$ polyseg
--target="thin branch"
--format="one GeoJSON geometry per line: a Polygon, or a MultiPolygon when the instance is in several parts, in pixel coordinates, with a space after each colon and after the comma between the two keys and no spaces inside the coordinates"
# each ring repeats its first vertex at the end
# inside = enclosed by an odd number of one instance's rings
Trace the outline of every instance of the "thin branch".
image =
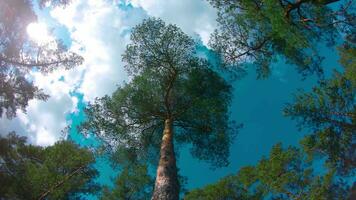
{"type": "Polygon", "coordinates": [[[39,62],[36,60],[37,61],[24,62],[16,61],[12,59],[7,58],[2,56],[0,56],[0,61],[6,63],[19,66],[22,67],[26,67],[28,68],[36,66],[39,67],[48,67],[54,65],[58,65],[62,63],[69,62],[70,60],[71,59],[59,60],[61,61],[45,62],[39,62]]]}
{"type": "Polygon", "coordinates": [[[71,178],[82,170],[87,166],[87,163],[79,167],[73,171],[69,174],[65,176],[62,180],[58,182],[48,190],[44,192],[39,196],[38,200],[42,200],[46,198],[49,194],[62,185],[71,178]]]}

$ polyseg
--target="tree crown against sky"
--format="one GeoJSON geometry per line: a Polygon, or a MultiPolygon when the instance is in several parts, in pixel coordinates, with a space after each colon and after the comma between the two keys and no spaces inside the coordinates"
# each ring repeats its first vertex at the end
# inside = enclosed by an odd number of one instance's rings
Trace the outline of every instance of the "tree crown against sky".
{"type": "Polygon", "coordinates": [[[184,199],[244,199],[248,200],[263,199],[339,199],[352,200],[355,196],[355,184],[352,178],[355,174],[355,115],[356,95],[355,78],[355,43],[354,36],[348,35],[343,45],[338,48],[340,56],[339,62],[343,68],[339,71],[335,70],[333,76],[327,79],[321,79],[318,85],[313,88],[311,92],[300,91],[295,97],[295,102],[287,105],[285,109],[285,114],[297,120],[299,127],[311,131],[301,141],[301,149],[294,147],[282,148],[281,144],[277,144],[272,148],[269,158],[263,158],[254,166],[242,167],[237,174],[225,177],[214,183],[200,189],[195,189],[185,195],[184,199]]]}
{"type": "Polygon", "coordinates": [[[82,148],[70,141],[60,141],[52,146],[46,147],[35,146],[26,144],[26,138],[11,133],[6,137],[0,137],[0,157],[1,161],[0,166],[0,198],[9,199],[66,199],[79,198],[82,193],[93,194],[99,191],[99,186],[94,179],[98,176],[98,172],[92,165],[95,161],[93,153],[87,150],[82,148]]]}
{"type": "Polygon", "coordinates": [[[300,91],[295,97],[295,102],[287,105],[284,111],[286,115],[296,120],[301,128],[310,130],[311,134],[307,135],[302,144],[308,153],[319,155],[326,155],[328,162],[332,167],[336,167],[341,174],[355,174],[356,160],[356,145],[355,141],[356,133],[356,84],[355,80],[356,74],[355,56],[356,48],[356,43],[349,41],[339,47],[340,57],[340,63],[343,67],[343,72],[339,72],[335,71],[332,78],[320,81],[319,85],[313,88],[311,92],[300,91]]]}
{"type": "Polygon", "coordinates": [[[30,39],[27,32],[28,25],[37,21],[37,17],[33,10],[32,0],[12,0],[10,1],[0,1],[0,118],[4,114],[9,118],[15,117],[17,109],[25,110],[29,100],[34,99],[44,100],[49,97],[39,88],[34,85],[29,75],[31,72],[38,71],[45,73],[50,72],[60,67],[69,69],[82,63],[83,58],[74,53],[68,51],[66,46],[61,41],[57,40],[48,41],[39,43],[30,39]]]}
{"type": "Polygon", "coordinates": [[[147,200],[151,199],[154,182],[153,178],[149,174],[147,165],[138,163],[131,163],[131,165],[125,166],[115,180],[115,184],[113,189],[108,188],[104,188],[102,195],[100,198],[102,200],[147,200]]]}
{"type": "Polygon", "coordinates": [[[165,119],[169,117],[174,120],[173,126],[176,130],[176,142],[187,142],[193,144],[192,149],[193,154],[202,159],[216,161],[215,164],[222,165],[227,165],[228,146],[235,130],[232,122],[228,118],[228,106],[231,100],[231,86],[222,78],[209,68],[209,64],[194,54],[194,42],[177,27],[173,25],[165,25],[162,20],[152,18],[145,21],[134,29],[132,35],[132,44],[128,45],[126,53],[122,56],[127,63],[127,70],[134,75],[131,81],[118,88],[111,96],[106,96],[90,103],[86,111],[88,116],[87,122],[83,124],[83,131],[96,133],[100,137],[108,141],[113,141],[124,146],[129,145],[138,149],[155,144],[159,145],[165,119]],[[167,95],[167,88],[173,89],[167,95]],[[212,150],[219,154],[215,157],[212,150]]]}
{"type": "MultiPolygon", "coordinates": [[[[228,102],[231,97],[231,88],[213,71],[209,69],[209,64],[205,61],[196,57],[194,41],[187,37],[176,38],[172,39],[172,35],[181,34],[180,30],[173,26],[166,28],[162,22],[156,21],[134,29],[133,39],[136,43],[129,45],[124,60],[127,64],[127,69],[131,75],[131,82],[122,86],[111,96],[105,97],[92,104],[91,111],[96,112],[92,126],[98,130],[97,134],[111,145],[123,144],[124,148],[132,150],[142,158],[151,155],[155,155],[156,162],[165,119],[172,118],[173,123],[175,142],[180,143],[191,143],[193,155],[204,160],[208,160],[215,165],[220,166],[226,165],[228,150],[225,146],[233,137],[224,135],[228,116],[220,113],[227,113],[228,102]],[[117,130],[121,135],[125,131],[128,135],[118,137],[114,134],[117,130]],[[221,100],[213,99],[213,95],[218,95],[221,100]],[[180,44],[179,48],[175,48],[174,44],[180,44]],[[119,120],[123,126],[116,125],[119,120]],[[210,104],[214,107],[210,110],[210,104]],[[141,134],[145,136],[136,137],[141,134]],[[221,153],[216,155],[215,151],[221,153]],[[118,103],[124,106],[117,106],[118,103]],[[220,145],[215,146],[214,142],[220,145]],[[214,127],[217,123],[219,127],[214,127]]],[[[354,120],[351,113],[345,113],[349,115],[338,121],[346,126],[333,129],[331,133],[317,135],[322,126],[329,126],[329,121],[318,127],[313,140],[306,140],[305,145],[313,152],[327,147],[326,151],[337,165],[339,169],[354,163],[352,159],[353,140],[347,140],[354,135],[351,128],[354,120]],[[335,138],[334,134],[342,140],[333,140],[340,148],[330,149],[330,138],[335,138]]],[[[355,77],[351,72],[355,70],[351,61],[355,55],[353,46],[349,44],[340,49],[343,53],[341,61],[348,72],[344,74],[336,73],[335,80],[325,81],[314,91],[323,98],[315,97],[312,101],[316,99],[325,99],[328,105],[338,105],[336,110],[349,111],[352,104],[349,97],[353,95],[353,86],[349,87],[350,82],[353,83],[355,77]],[[340,90],[340,97],[329,97],[340,90]],[[331,104],[327,98],[333,99],[331,104]],[[344,97],[348,98],[345,102],[344,97]]],[[[143,175],[140,180],[130,176],[135,169],[131,168],[124,171],[118,179],[118,185],[129,183],[146,185],[145,169],[136,172],[143,175]]],[[[312,127],[319,122],[307,116],[305,121],[312,127]]],[[[32,86],[30,81],[28,86],[21,82],[14,83],[30,91],[32,86]]],[[[47,98],[35,87],[38,92],[37,98],[47,98]]],[[[25,104],[33,97],[22,100],[25,104]]],[[[314,110],[327,110],[320,106],[314,110]]],[[[311,19],[305,18],[305,23],[310,23],[311,19]]],[[[37,60],[30,60],[31,67],[37,60]]],[[[300,1],[301,4],[315,1],[300,1]]],[[[245,173],[246,177],[250,178],[251,173],[245,173]]],[[[237,187],[244,194],[244,188],[237,187]]],[[[54,1],[67,3],[67,0],[54,1]]],[[[267,169],[271,168],[266,160],[267,169]]],[[[265,185],[271,185],[268,181],[265,181],[265,185]]],[[[12,87],[5,84],[3,88],[12,87]]],[[[231,186],[227,180],[225,185],[231,186]]],[[[331,115],[340,115],[340,113],[334,113],[331,115]]],[[[331,120],[338,117],[331,116],[331,120]]],[[[296,119],[305,113],[299,114],[296,119]]],[[[37,46],[26,40],[29,44],[37,46]]],[[[16,93],[13,97],[19,97],[16,93]]],[[[60,148],[66,148],[65,144],[60,148]]],[[[121,190],[116,194],[122,194],[121,190]]],[[[349,31],[347,25],[345,30],[349,31]]],[[[285,192],[286,196],[291,195],[285,192]]],[[[53,70],[49,66],[49,71],[53,70]]],[[[40,2],[49,2],[45,0],[40,2]]]]}
{"type": "Polygon", "coordinates": [[[218,0],[209,0],[210,3],[218,9],[218,28],[211,36],[210,45],[221,57],[226,69],[232,72],[237,73],[246,70],[245,62],[252,62],[256,68],[258,77],[267,77],[271,71],[271,64],[281,57],[285,59],[287,63],[293,64],[297,67],[297,71],[304,75],[312,73],[320,74],[323,70],[321,66],[322,59],[318,51],[318,47],[322,41],[329,45],[333,45],[338,38],[340,32],[348,34],[356,27],[355,5],[352,0],[338,1],[340,0],[300,0],[296,1],[278,0],[240,0],[236,1],[218,0]]]}
{"type": "Polygon", "coordinates": [[[183,198],[187,200],[194,199],[198,200],[233,199],[249,200],[270,199],[276,199],[285,200],[289,199],[298,200],[308,199],[312,200],[321,199],[349,199],[349,186],[335,176],[335,172],[331,170],[324,173],[319,173],[317,168],[315,171],[312,163],[306,157],[303,151],[294,147],[290,147],[283,149],[281,144],[276,144],[271,150],[269,157],[261,160],[254,166],[249,166],[241,168],[237,174],[228,176],[223,178],[216,183],[207,186],[201,189],[192,190],[183,198]]]}
{"type": "MultiPolygon", "coordinates": [[[[211,70],[208,62],[198,57],[195,53],[195,42],[174,25],[166,25],[161,19],[149,18],[134,28],[131,35],[132,43],[127,46],[123,59],[127,63],[126,69],[132,76],[131,81],[118,88],[112,95],[101,98],[90,104],[86,110],[87,120],[82,127],[82,131],[95,133],[99,137],[112,144],[134,149],[139,157],[151,152],[157,156],[161,153],[159,168],[162,160],[162,156],[169,155],[166,159],[172,159],[170,163],[172,170],[174,185],[178,183],[173,142],[191,144],[191,153],[199,159],[208,161],[215,166],[226,166],[228,162],[229,148],[236,130],[233,122],[229,122],[229,112],[228,108],[231,101],[231,86],[215,72],[211,70]]],[[[175,194],[173,198],[177,198],[178,186],[173,186],[175,194]]]]}

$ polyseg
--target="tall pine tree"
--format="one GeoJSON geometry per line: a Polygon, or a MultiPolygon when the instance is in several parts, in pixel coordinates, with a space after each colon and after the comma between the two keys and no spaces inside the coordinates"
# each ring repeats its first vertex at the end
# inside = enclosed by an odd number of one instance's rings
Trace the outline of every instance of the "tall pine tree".
{"type": "Polygon", "coordinates": [[[191,144],[191,153],[199,159],[209,161],[216,167],[228,165],[229,147],[236,130],[233,122],[230,122],[228,109],[231,99],[231,86],[216,73],[209,68],[209,64],[204,60],[198,58],[195,52],[195,42],[174,25],[166,25],[162,20],[150,18],[134,28],[131,35],[132,43],[128,45],[122,59],[127,63],[126,68],[131,75],[131,81],[118,88],[111,96],[106,96],[90,104],[86,111],[88,118],[87,122],[82,125],[83,132],[92,132],[112,146],[118,146],[132,148],[137,151],[137,155],[142,156],[150,152],[160,154],[156,177],[155,186],[152,199],[156,200],[161,199],[177,200],[179,196],[179,188],[174,143],[186,143],[191,144]]]}

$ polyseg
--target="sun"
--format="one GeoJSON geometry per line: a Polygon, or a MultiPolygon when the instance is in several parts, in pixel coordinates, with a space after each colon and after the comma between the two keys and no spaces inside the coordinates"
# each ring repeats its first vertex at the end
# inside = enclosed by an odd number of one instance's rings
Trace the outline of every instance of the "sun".
{"type": "Polygon", "coordinates": [[[30,39],[39,44],[42,44],[47,43],[52,40],[52,37],[49,35],[48,30],[46,24],[42,23],[30,23],[27,27],[27,34],[29,35],[30,39]]]}

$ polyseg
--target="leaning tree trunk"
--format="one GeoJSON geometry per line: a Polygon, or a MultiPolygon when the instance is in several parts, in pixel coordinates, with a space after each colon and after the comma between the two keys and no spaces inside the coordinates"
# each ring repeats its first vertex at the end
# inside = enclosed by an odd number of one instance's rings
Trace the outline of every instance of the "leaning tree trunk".
{"type": "Polygon", "coordinates": [[[160,152],[160,157],[159,164],[157,170],[156,177],[155,186],[152,198],[152,200],[179,200],[179,185],[178,181],[177,172],[176,162],[173,143],[173,136],[172,123],[171,119],[166,119],[165,123],[165,127],[163,133],[160,152]]]}

